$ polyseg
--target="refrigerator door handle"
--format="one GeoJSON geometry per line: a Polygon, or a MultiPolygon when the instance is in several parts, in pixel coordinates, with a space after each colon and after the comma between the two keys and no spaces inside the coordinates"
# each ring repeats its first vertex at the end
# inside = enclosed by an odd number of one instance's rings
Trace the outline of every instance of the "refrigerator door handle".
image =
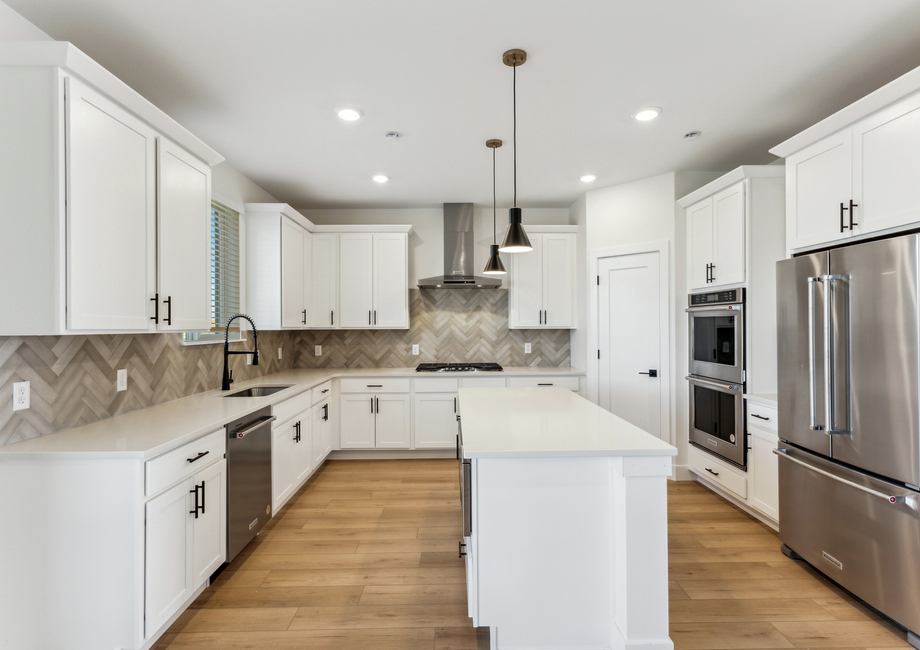
{"type": "Polygon", "coordinates": [[[848,278],[840,275],[826,275],[821,278],[825,287],[824,312],[824,336],[825,398],[825,421],[824,432],[829,435],[837,435],[847,433],[846,429],[841,429],[836,426],[836,376],[837,372],[836,351],[832,329],[837,326],[836,319],[832,320],[832,316],[836,316],[836,282],[848,278]]]}
{"type": "Polygon", "coordinates": [[[780,448],[772,449],[774,454],[784,457],[788,460],[833,480],[871,495],[882,499],[891,504],[897,504],[906,503],[907,497],[902,496],[890,495],[880,492],[822,470],[810,464],[788,455],[788,450],[780,448]]]}
{"type": "Polygon", "coordinates": [[[817,424],[816,383],[817,366],[815,348],[815,337],[816,333],[815,292],[816,284],[822,282],[821,277],[811,277],[807,278],[808,286],[808,325],[809,383],[809,429],[822,432],[826,427],[817,424]]]}

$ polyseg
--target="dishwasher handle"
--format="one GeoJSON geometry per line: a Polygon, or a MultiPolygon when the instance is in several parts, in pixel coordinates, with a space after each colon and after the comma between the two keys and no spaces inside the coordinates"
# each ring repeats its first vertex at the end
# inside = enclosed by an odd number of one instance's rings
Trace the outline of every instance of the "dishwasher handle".
{"type": "Polygon", "coordinates": [[[239,431],[232,432],[229,434],[231,439],[240,439],[267,424],[276,420],[276,416],[273,415],[262,418],[255,423],[239,431]]]}

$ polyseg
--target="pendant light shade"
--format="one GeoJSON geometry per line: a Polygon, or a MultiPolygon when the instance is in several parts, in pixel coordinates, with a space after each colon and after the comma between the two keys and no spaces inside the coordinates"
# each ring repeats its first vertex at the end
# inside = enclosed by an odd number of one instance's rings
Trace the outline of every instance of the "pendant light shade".
{"type": "Polygon", "coordinates": [[[496,170],[495,157],[496,149],[502,146],[502,141],[498,139],[491,139],[486,142],[486,146],[492,150],[493,166],[493,243],[490,247],[490,256],[483,271],[483,275],[500,275],[507,274],[499,256],[499,246],[495,243],[496,237],[496,170]]]}
{"type": "Polygon", "coordinates": [[[499,251],[506,253],[517,253],[533,251],[533,247],[522,225],[522,210],[516,206],[516,68],[527,60],[526,52],[518,49],[513,49],[503,53],[503,63],[513,68],[513,207],[509,209],[509,224],[499,251]]]}
{"type": "Polygon", "coordinates": [[[522,225],[522,212],[520,208],[514,207],[509,209],[509,223],[502,243],[498,250],[502,252],[511,253],[518,253],[532,251],[533,247],[522,225]]]}

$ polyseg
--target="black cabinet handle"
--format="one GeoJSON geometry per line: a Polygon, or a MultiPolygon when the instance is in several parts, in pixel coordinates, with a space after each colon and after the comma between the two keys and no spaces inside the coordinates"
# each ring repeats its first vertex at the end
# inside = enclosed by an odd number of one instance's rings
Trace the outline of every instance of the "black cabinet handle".
{"type": "Polygon", "coordinates": [[[538,315],[539,313],[539,324],[543,325],[543,314],[542,310],[539,310],[538,315]]]}
{"type": "Polygon", "coordinates": [[[196,519],[199,518],[199,514],[205,514],[205,481],[203,480],[200,486],[195,483],[194,489],[189,491],[189,493],[195,493],[195,506],[193,510],[188,512],[190,514],[194,514],[196,519]],[[199,503],[198,490],[201,489],[201,502],[199,503]]]}
{"type": "Polygon", "coordinates": [[[324,389],[320,392],[323,394],[327,393],[331,389],[324,389]]]}
{"type": "Polygon", "coordinates": [[[845,225],[844,216],[844,212],[848,209],[842,201],[840,204],[840,232],[842,233],[848,226],[845,225]]]}
{"type": "Polygon", "coordinates": [[[205,491],[206,481],[202,479],[201,490],[201,514],[205,514],[205,508],[206,504],[205,491]]]}
{"type": "Polygon", "coordinates": [[[551,383],[538,383],[538,386],[552,386],[555,384],[551,383]]]}
{"type": "Polygon", "coordinates": [[[377,313],[375,309],[374,312],[374,317],[373,324],[376,325],[377,323],[377,313]]]}
{"type": "Polygon", "coordinates": [[[705,470],[717,477],[719,476],[719,473],[714,471],[713,470],[709,468],[705,468],[705,470]]]}
{"type": "Polygon", "coordinates": [[[205,455],[209,454],[209,451],[206,451],[199,453],[196,457],[192,458],[188,458],[186,462],[191,463],[195,462],[205,456],[205,455]]]}
{"type": "Polygon", "coordinates": [[[459,459],[460,457],[460,449],[459,432],[456,436],[456,458],[459,459]]]}
{"type": "Polygon", "coordinates": [[[751,413],[751,416],[765,421],[769,421],[770,419],[769,417],[763,416],[755,413],[751,413]]]}
{"type": "Polygon", "coordinates": [[[306,324],[306,309],[302,310],[302,321],[305,326],[306,324]]]}
{"type": "Polygon", "coordinates": [[[171,295],[163,302],[167,305],[167,315],[164,320],[167,325],[171,325],[171,295]]]}
{"type": "Polygon", "coordinates": [[[154,298],[150,299],[155,303],[155,315],[151,318],[157,325],[159,322],[159,302],[158,293],[156,293],[154,298]]]}
{"type": "Polygon", "coordinates": [[[455,397],[453,398],[454,406],[454,412],[456,415],[457,411],[457,397],[455,397]]]}
{"type": "Polygon", "coordinates": [[[854,203],[852,199],[849,202],[849,228],[852,232],[854,226],[859,224],[854,221],[854,212],[855,214],[854,208],[859,206],[855,203],[854,203]]]}
{"type": "Polygon", "coordinates": [[[323,408],[324,413],[323,418],[324,421],[328,421],[329,417],[328,412],[329,405],[324,403],[323,408]]]}
{"type": "Polygon", "coordinates": [[[334,325],[334,311],[331,311],[331,325],[334,325]]]}
{"type": "Polygon", "coordinates": [[[372,388],[370,387],[377,388],[381,388],[384,386],[382,385],[367,385],[368,388],[372,388]]]}
{"type": "Polygon", "coordinates": [[[372,396],[370,399],[370,412],[373,413],[374,413],[374,399],[372,396]]]}
{"type": "Polygon", "coordinates": [[[371,309],[368,312],[368,324],[371,325],[372,323],[371,309]]]}
{"type": "Polygon", "coordinates": [[[294,442],[299,443],[301,440],[301,422],[299,421],[294,424],[295,432],[294,442]]]}
{"type": "Polygon", "coordinates": [[[458,547],[459,559],[462,559],[466,554],[467,553],[462,550],[466,545],[461,540],[458,547]]]}
{"type": "Polygon", "coordinates": [[[647,375],[650,377],[654,378],[658,376],[657,371],[656,369],[651,369],[647,372],[640,372],[637,374],[643,375],[647,375]]]}
{"type": "Polygon", "coordinates": [[[710,282],[713,283],[717,280],[716,279],[714,273],[714,269],[715,267],[714,263],[710,265],[710,282]]]}
{"type": "Polygon", "coordinates": [[[376,413],[380,414],[379,413],[379,398],[376,398],[376,404],[375,409],[376,407],[376,413]]]}
{"type": "Polygon", "coordinates": [[[544,319],[543,317],[544,324],[548,325],[548,314],[547,310],[544,310],[543,315],[544,313],[544,319]]]}

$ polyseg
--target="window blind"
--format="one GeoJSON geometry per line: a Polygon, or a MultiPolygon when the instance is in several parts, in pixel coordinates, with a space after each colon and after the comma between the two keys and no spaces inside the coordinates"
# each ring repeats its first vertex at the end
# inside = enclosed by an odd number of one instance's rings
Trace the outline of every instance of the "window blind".
{"type": "MultiPolygon", "coordinates": [[[[222,331],[226,326],[228,319],[240,311],[240,260],[239,213],[217,202],[212,202],[211,215],[211,332],[222,331]]],[[[239,324],[235,321],[231,330],[239,330],[239,324]]]]}

